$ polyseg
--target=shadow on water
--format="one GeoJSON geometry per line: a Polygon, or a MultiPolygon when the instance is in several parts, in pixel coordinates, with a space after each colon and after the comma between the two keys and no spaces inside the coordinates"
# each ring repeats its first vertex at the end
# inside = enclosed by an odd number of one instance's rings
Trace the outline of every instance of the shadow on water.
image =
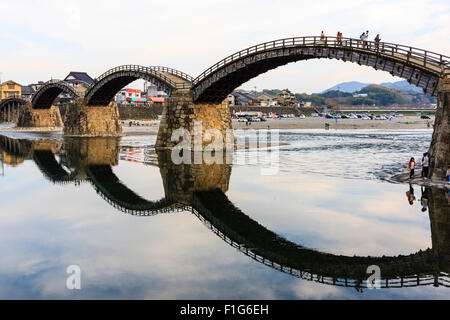
{"type": "MultiPolygon", "coordinates": [[[[408,255],[373,257],[335,255],[307,248],[279,236],[248,216],[233,204],[226,195],[233,166],[226,164],[173,164],[168,152],[157,152],[153,149],[146,149],[147,159],[153,159],[146,164],[159,167],[165,195],[161,200],[149,201],[140,196],[127,186],[114,174],[113,167],[118,164],[120,151],[119,140],[114,138],[92,138],[56,140],[19,140],[0,136],[0,149],[3,162],[13,165],[19,165],[26,160],[32,160],[47,179],[56,184],[74,183],[76,185],[83,183],[90,183],[98,195],[119,211],[132,215],[147,216],[179,211],[189,211],[222,240],[254,260],[267,266],[296,277],[331,285],[354,287],[359,291],[368,286],[367,280],[368,276],[367,268],[372,265],[379,266],[381,271],[381,288],[393,288],[429,285],[450,287],[450,220],[449,207],[450,195],[444,190],[425,188],[421,190],[422,211],[428,211],[431,228],[432,247],[408,255]]],[[[408,202],[417,201],[412,185],[406,192],[408,202]]]]}

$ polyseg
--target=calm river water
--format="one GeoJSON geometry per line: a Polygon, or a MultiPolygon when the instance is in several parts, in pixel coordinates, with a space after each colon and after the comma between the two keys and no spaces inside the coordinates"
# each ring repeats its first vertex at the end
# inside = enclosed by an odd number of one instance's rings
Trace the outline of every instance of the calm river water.
{"type": "MultiPolygon", "coordinates": [[[[279,165],[276,174],[262,175],[259,163],[223,164],[173,165],[164,154],[155,153],[155,135],[126,136],[120,139],[62,139],[55,135],[18,134],[0,137],[1,168],[0,175],[0,299],[340,299],[448,299],[450,295],[450,195],[446,189],[423,189],[385,181],[390,175],[404,171],[410,156],[418,158],[428,149],[432,132],[428,130],[400,131],[363,131],[281,130],[279,136],[283,145],[278,147],[279,165]],[[67,289],[67,268],[72,265],[80,266],[81,274],[81,290],[67,289]],[[366,289],[367,269],[369,265],[380,266],[380,289],[366,289]]],[[[265,151],[237,150],[248,160],[265,151]]]]}

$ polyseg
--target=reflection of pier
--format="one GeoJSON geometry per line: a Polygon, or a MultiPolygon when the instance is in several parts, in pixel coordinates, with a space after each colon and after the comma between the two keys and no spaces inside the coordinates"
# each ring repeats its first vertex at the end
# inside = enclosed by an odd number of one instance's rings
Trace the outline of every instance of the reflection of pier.
{"type": "Polygon", "coordinates": [[[233,204],[226,195],[231,174],[231,166],[226,164],[210,164],[174,165],[169,159],[170,154],[158,152],[153,158],[152,164],[158,165],[163,182],[165,198],[155,201],[150,201],[143,198],[122,183],[114,173],[112,167],[118,164],[119,148],[117,139],[97,139],[65,140],[62,144],[57,142],[14,140],[0,137],[0,148],[3,152],[12,153],[34,160],[45,176],[55,182],[80,181],[89,181],[100,196],[116,209],[129,214],[147,216],[170,212],[187,211],[191,212],[211,230],[225,242],[256,261],[277,270],[303,279],[331,285],[361,288],[367,287],[367,266],[376,265],[381,269],[381,287],[386,288],[393,288],[432,285],[450,287],[450,219],[447,201],[443,190],[427,189],[428,205],[431,227],[432,247],[412,254],[387,257],[344,256],[325,253],[310,249],[284,239],[249,217],[233,204]],[[59,163],[55,158],[55,154],[60,155],[59,163]]]}

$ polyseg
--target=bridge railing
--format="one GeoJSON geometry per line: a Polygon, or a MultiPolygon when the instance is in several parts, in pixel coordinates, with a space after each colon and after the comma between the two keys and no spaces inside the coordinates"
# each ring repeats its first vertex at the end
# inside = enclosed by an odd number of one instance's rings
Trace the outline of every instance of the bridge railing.
{"type": "Polygon", "coordinates": [[[172,87],[176,89],[190,88],[190,83],[182,83],[176,82],[166,76],[152,67],[146,67],[138,65],[123,65],[111,69],[107,71],[98,77],[95,81],[88,89],[88,91],[101,81],[110,75],[120,71],[127,72],[136,72],[149,73],[170,85],[172,87]]]}
{"type": "Polygon", "coordinates": [[[193,87],[201,81],[217,70],[227,65],[244,57],[268,51],[273,49],[311,47],[340,48],[351,49],[356,51],[360,51],[374,53],[381,56],[389,56],[399,60],[405,61],[414,66],[431,69],[435,72],[439,73],[443,76],[445,72],[450,72],[450,57],[437,53],[409,46],[385,42],[363,41],[359,39],[348,38],[309,36],[297,37],[281,39],[263,43],[242,50],[231,55],[220,61],[206,70],[193,80],[193,87]]]}
{"type": "Polygon", "coordinates": [[[175,75],[187,81],[191,82],[195,79],[193,77],[183,72],[172,68],[161,66],[150,66],[149,68],[162,73],[167,73],[175,75]]]}

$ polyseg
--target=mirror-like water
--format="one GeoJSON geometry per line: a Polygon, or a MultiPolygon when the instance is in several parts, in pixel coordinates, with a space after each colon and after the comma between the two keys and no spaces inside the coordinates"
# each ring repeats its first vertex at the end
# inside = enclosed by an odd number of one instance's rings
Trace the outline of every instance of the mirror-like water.
{"type": "MultiPolygon", "coordinates": [[[[0,138],[0,148],[2,163],[0,182],[0,299],[98,298],[125,299],[345,299],[449,298],[450,281],[450,195],[447,190],[415,187],[385,181],[390,175],[403,171],[410,156],[418,157],[428,148],[432,131],[363,131],[281,130],[280,134],[279,169],[275,175],[262,175],[259,164],[211,164],[173,165],[168,154],[155,152],[155,135],[126,136],[120,139],[61,139],[56,136],[19,135],[0,138]],[[66,268],[75,264],[81,268],[81,290],[68,290],[66,268]],[[381,271],[381,289],[366,289],[368,265],[378,265],[381,271]]],[[[258,150],[237,150],[236,155],[245,151],[247,160],[253,158],[258,150]]]]}

